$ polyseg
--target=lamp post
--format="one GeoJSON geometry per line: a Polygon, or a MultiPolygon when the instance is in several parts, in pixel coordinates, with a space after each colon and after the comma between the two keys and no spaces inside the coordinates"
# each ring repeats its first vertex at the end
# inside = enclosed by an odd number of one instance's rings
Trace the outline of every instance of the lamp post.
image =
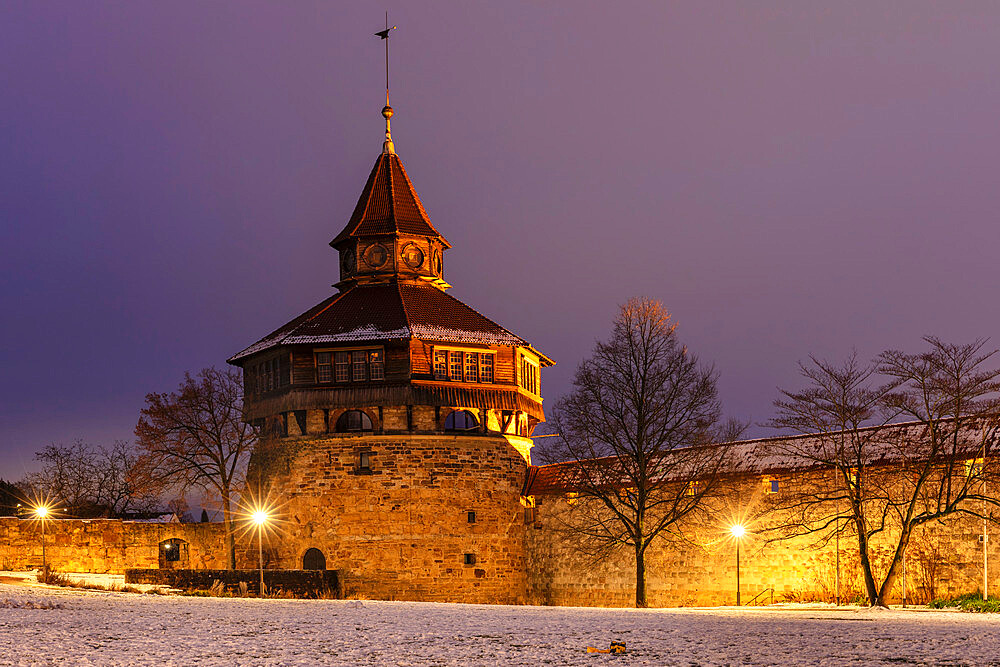
{"type": "Polygon", "coordinates": [[[264,598],[264,576],[263,567],[262,544],[262,536],[263,530],[270,517],[268,513],[262,509],[258,509],[252,513],[252,519],[257,528],[260,582],[259,596],[264,598]]]}
{"type": "Polygon", "coordinates": [[[746,531],[744,525],[736,524],[731,527],[730,531],[736,541],[736,606],[741,606],[740,587],[740,542],[746,531]]]}
{"type": "Polygon", "coordinates": [[[47,567],[45,549],[45,521],[49,514],[50,510],[48,506],[43,504],[39,504],[33,508],[33,514],[41,523],[41,536],[42,558],[42,568],[43,576],[47,576],[47,567]]]}

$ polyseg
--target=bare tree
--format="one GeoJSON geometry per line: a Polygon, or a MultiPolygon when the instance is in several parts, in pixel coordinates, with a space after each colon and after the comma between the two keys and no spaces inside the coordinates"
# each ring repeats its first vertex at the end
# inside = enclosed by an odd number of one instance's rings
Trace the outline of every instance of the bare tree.
{"type": "Polygon", "coordinates": [[[592,356],[577,368],[571,393],[557,404],[552,421],[560,436],[546,455],[550,460],[567,460],[567,476],[578,498],[571,506],[570,528],[592,554],[602,558],[621,548],[632,548],[635,558],[635,606],[647,606],[645,553],[650,544],[680,519],[696,511],[704,497],[714,489],[725,464],[725,447],[701,448],[714,438],[720,414],[714,369],[704,366],[678,340],[670,316],[658,301],[635,298],[624,304],[614,323],[611,339],[597,343],[592,356]]]}
{"type": "Polygon", "coordinates": [[[876,364],[861,364],[854,353],[840,366],[814,358],[800,368],[809,385],[801,391],[782,391],[784,398],[776,400],[777,415],[768,424],[810,437],[775,440],[767,446],[766,455],[784,457],[800,468],[833,474],[813,484],[788,487],[766,510],[781,508],[783,518],[761,530],[772,539],[812,534],[820,545],[847,531],[855,535],[866,594],[872,606],[884,606],[896,579],[910,535],[918,525],[956,513],[978,514],[984,503],[996,502],[979,493],[987,468],[967,464],[980,453],[988,454],[997,434],[996,403],[988,398],[998,390],[999,370],[983,370],[983,365],[994,353],[981,354],[982,341],[963,346],[946,345],[928,337],[932,350],[916,356],[893,351],[880,354],[876,364]],[[888,546],[892,555],[886,568],[875,567],[875,542],[888,546]],[[905,415],[918,421],[891,424],[905,415]]]}
{"type": "Polygon", "coordinates": [[[146,404],[136,428],[136,435],[157,475],[183,489],[195,487],[220,496],[227,540],[227,560],[230,570],[235,567],[235,539],[233,529],[233,510],[245,478],[247,461],[258,438],[257,430],[243,420],[242,383],[237,371],[206,368],[193,377],[187,373],[177,391],[167,394],[151,393],[146,396],[146,404]]]}
{"type": "Polygon", "coordinates": [[[131,443],[124,441],[115,441],[111,447],[98,446],[77,439],[72,445],[50,444],[35,454],[35,458],[43,464],[41,470],[26,477],[21,483],[34,497],[47,499],[68,511],[70,515],[81,517],[102,516],[117,518],[131,512],[148,510],[156,504],[159,486],[145,474],[139,457],[131,443]]]}

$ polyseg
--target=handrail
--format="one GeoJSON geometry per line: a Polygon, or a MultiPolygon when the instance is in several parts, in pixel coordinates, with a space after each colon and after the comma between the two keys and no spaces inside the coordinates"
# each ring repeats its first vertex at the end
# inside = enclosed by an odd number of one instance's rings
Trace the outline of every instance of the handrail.
{"type": "Polygon", "coordinates": [[[770,592],[770,600],[768,604],[773,605],[774,587],[768,587],[761,591],[750,600],[743,605],[746,606],[757,606],[755,603],[760,597],[766,593],[770,592]]]}

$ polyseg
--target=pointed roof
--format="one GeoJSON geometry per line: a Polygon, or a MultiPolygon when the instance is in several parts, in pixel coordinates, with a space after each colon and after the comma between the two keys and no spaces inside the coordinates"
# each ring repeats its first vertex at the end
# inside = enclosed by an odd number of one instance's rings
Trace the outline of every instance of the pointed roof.
{"type": "Polygon", "coordinates": [[[410,234],[436,238],[449,247],[448,243],[433,226],[399,158],[393,152],[383,152],[377,159],[348,224],[329,244],[334,247],[351,237],[392,234],[410,234]]]}
{"type": "MultiPolygon", "coordinates": [[[[356,286],[329,298],[227,360],[234,363],[265,350],[284,345],[340,343],[397,340],[414,338],[445,342],[524,346],[530,348],[530,344],[461,301],[431,285],[394,282],[356,286]]],[[[553,363],[546,356],[540,355],[546,365],[553,363]]]]}

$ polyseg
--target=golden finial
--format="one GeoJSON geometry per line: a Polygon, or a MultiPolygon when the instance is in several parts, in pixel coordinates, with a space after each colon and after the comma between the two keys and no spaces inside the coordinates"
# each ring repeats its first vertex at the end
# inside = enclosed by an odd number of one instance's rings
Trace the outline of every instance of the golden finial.
{"type": "Polygon", "coordinates": [[[394,154],[394,147],[391,136],[390,119],[393,114],[393,109],[387,104],[382,110],[382,114],[385,119],[386,124],[385,133],[385,138],[383,146],[383,153],[390,154],[394,154]]]}

